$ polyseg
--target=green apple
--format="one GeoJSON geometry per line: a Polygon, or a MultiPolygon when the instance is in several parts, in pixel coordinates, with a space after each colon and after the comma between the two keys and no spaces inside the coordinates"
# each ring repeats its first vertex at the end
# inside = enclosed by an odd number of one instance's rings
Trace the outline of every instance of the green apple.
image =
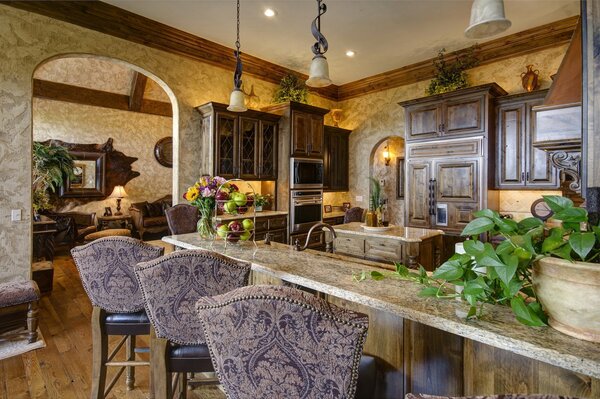
{"type": "Polygon", "coordinates": [[[237,207],[236,202],[232,199],[224,203],[224,212],[231,214],[233,214],[237,213],[237,207]]]}
{"type": "Polygon", "coordinates": [[[251,230],[254,228],[254,224],[252,220],[250,219],[245,219],[242,221],[242,225],[245,230],[251,230]]]}
{"type": "Polygon", "coordinates": [[[250,239],[252,235],[252,233],[251,232],[246,230],[240,235],[240,239],[243,241],[246,241],[250,239]]]}
{"type": "Polygon", "coordinates": [[[217,225],[217,235],[222,238],[226,238],[228,231],[228,225],[224,223],[217,225]]]}
{"type": "Polygon", "coordinates": [[[247,198],[246,194],[240,192],[236,192],[231,194],[232,199],[234,200],[237,206],[245,206],[247,202],[247,198]]]}

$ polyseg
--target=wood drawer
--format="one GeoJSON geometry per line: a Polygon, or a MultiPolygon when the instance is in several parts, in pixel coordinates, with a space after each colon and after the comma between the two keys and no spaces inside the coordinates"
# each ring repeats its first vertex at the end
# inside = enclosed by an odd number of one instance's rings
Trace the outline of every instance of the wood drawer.
{"type": "Polygon", "coordinates": [[[402,243],[392,240],[375,239],[369,238],[365,240],[365,256],[370,259],[385,260],[395,262],[402,262],[404,249],[402,243]]]}
{"type": "Polygon", "coordinates": [[[344,217],[342,216],[338,216],[340,217],[334,217],[328,218],[324,217],[323,222],[333,226],[334,225],[335,225],[343,224],[344,220],[344,217]]]}
{"type": "Polygon", "coordinates": [[[268,220],[268,229],[271,230],[283,229],[287,229],[287,217],[275,217],[268,220]]]}
{"type": "MultiPolygon", "coordinates": [[[[322,239],[323,235],[323,232],[314,232],[311,236],[310,241],[308,246],[309,248],[322,247],[323,243],[322,239]]],[[[301,247],[303,247],[306,242],[307,234],[290,235],[289,245],[294,245],[297,238],[301,247]]]]}
{"type": "Polygon", "coordinates": [[[335,253],[343,253],[360,256],[364,256],[365,250],[365,240],[360,238],[350,237],[339,237],[339,236],[335,239],[334,243],[335,253]]]}
{"type": "Polygon", "coordinates": [[[258,232],[267,231],[269,228],[269,220],[266,218],[257,218],[255,222],[255,231],[258,232]]]}
{"type": "MultiPolygon", "coordinates": [[[[271,236],[271,240],[272,242],[276,242],[284,244],[287,244],[287,228],[282,230],[268,231],[268,232],[271,236]]],[[[264,232],[258,232],[257,231],[255,240],[258,241],[264,241],[265,237],[266,237],[267,231],[262,231],[264,232]]]]}
{"type": "Polygon", "coordinates": [[[436,141],[409,145],[407,153],[409,158],[423,158],[446,157],[479,156],[483,155],[482,139],[472,139],[469,140],[436,141]]]}

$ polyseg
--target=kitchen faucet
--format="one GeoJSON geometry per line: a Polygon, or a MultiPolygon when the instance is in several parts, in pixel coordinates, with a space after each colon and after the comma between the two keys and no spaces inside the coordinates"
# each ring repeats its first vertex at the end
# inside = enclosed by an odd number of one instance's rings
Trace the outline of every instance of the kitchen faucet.
{"type": "Polygon", "coordinates": [[[333,241],[337,236],[335,231],[333,227],[326,223],[321,222],[312,226],[308,232],[307,236],[306,241],[303,247],[300,246],[299,239],[296,239],[294,243],[293,249],[297,251],[302,251],[308,248],[308,247],[312,233],[318,227],[322,228],[326,228],[332,233],[333,237],[330,241],[326,242],[325,251],[329,253],[333,253],[333,241]]]}

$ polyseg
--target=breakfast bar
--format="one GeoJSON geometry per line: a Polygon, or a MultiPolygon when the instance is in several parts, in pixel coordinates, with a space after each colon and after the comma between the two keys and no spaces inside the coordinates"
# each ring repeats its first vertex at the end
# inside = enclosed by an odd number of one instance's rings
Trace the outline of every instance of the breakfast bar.
{"type": "Polygon", "coordinates": [[[460,301],[418,297],[420,287],[417,283],[390,278],[379,281],[367,280],[358,283],[352,276],[363,271],[382,270],[382,264],[367,260],[309,250],[299,252],[284,244],[257,242],[256,246],[249,242],[239,245],[226,244],[222,241],[202,240],[197,233],[163,237],[163,241],[185,249],[206,249],[252,263],[253,284],[291,284],[313,292],[340,306],[365,313],[369,316],[369,334],[363,351],[376,357],[378,365],[377,398],[398,398],[408,392],[450,395],[481,395],[505,392],[536,393],[548,392],[585,398],[600,398],[600,345],[572,338],[550,328],[534,328],[525,326],[516,321],[509,308],[485,305],[483,318],[467,321],[464,317],[467,307],[460,301]]]}

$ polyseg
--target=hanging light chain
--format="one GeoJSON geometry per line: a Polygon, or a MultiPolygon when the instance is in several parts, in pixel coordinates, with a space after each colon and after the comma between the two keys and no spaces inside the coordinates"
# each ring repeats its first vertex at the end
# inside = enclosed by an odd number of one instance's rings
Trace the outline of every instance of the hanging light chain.
{"type": "Polygon", "coordinates": [[[240,2],[241,1],[237,0],[237,33],[235,45],[238,53],[240,49],[240,2]]]}
{"type": "Polygon", "coordinates": [[[235,43],[236,49],[234,52],[236,59],[236,66],[234,74],[234,86],[236,89],[240,89],[242,84],[242,79],[241,81],[242,73],[242,62],[240,56],[241,56],[240,47],[241,47],[240,42],[240,0],[237,0],[237,14],[236,37],[236,41],[235,43]]]}
{"type": "Polygon", "coordinates": [[[320,31],[321,27],[321,17],[327,10],[327,5],[321,2],[324,0],[317,0],[318,10],[317,17],[313,21],[311,25],[311,31],[314,37],[317,41],[312,47],[313,54],[317,55],[321,55],[328,51],[328,43],[326,39],[320,31]]]}

